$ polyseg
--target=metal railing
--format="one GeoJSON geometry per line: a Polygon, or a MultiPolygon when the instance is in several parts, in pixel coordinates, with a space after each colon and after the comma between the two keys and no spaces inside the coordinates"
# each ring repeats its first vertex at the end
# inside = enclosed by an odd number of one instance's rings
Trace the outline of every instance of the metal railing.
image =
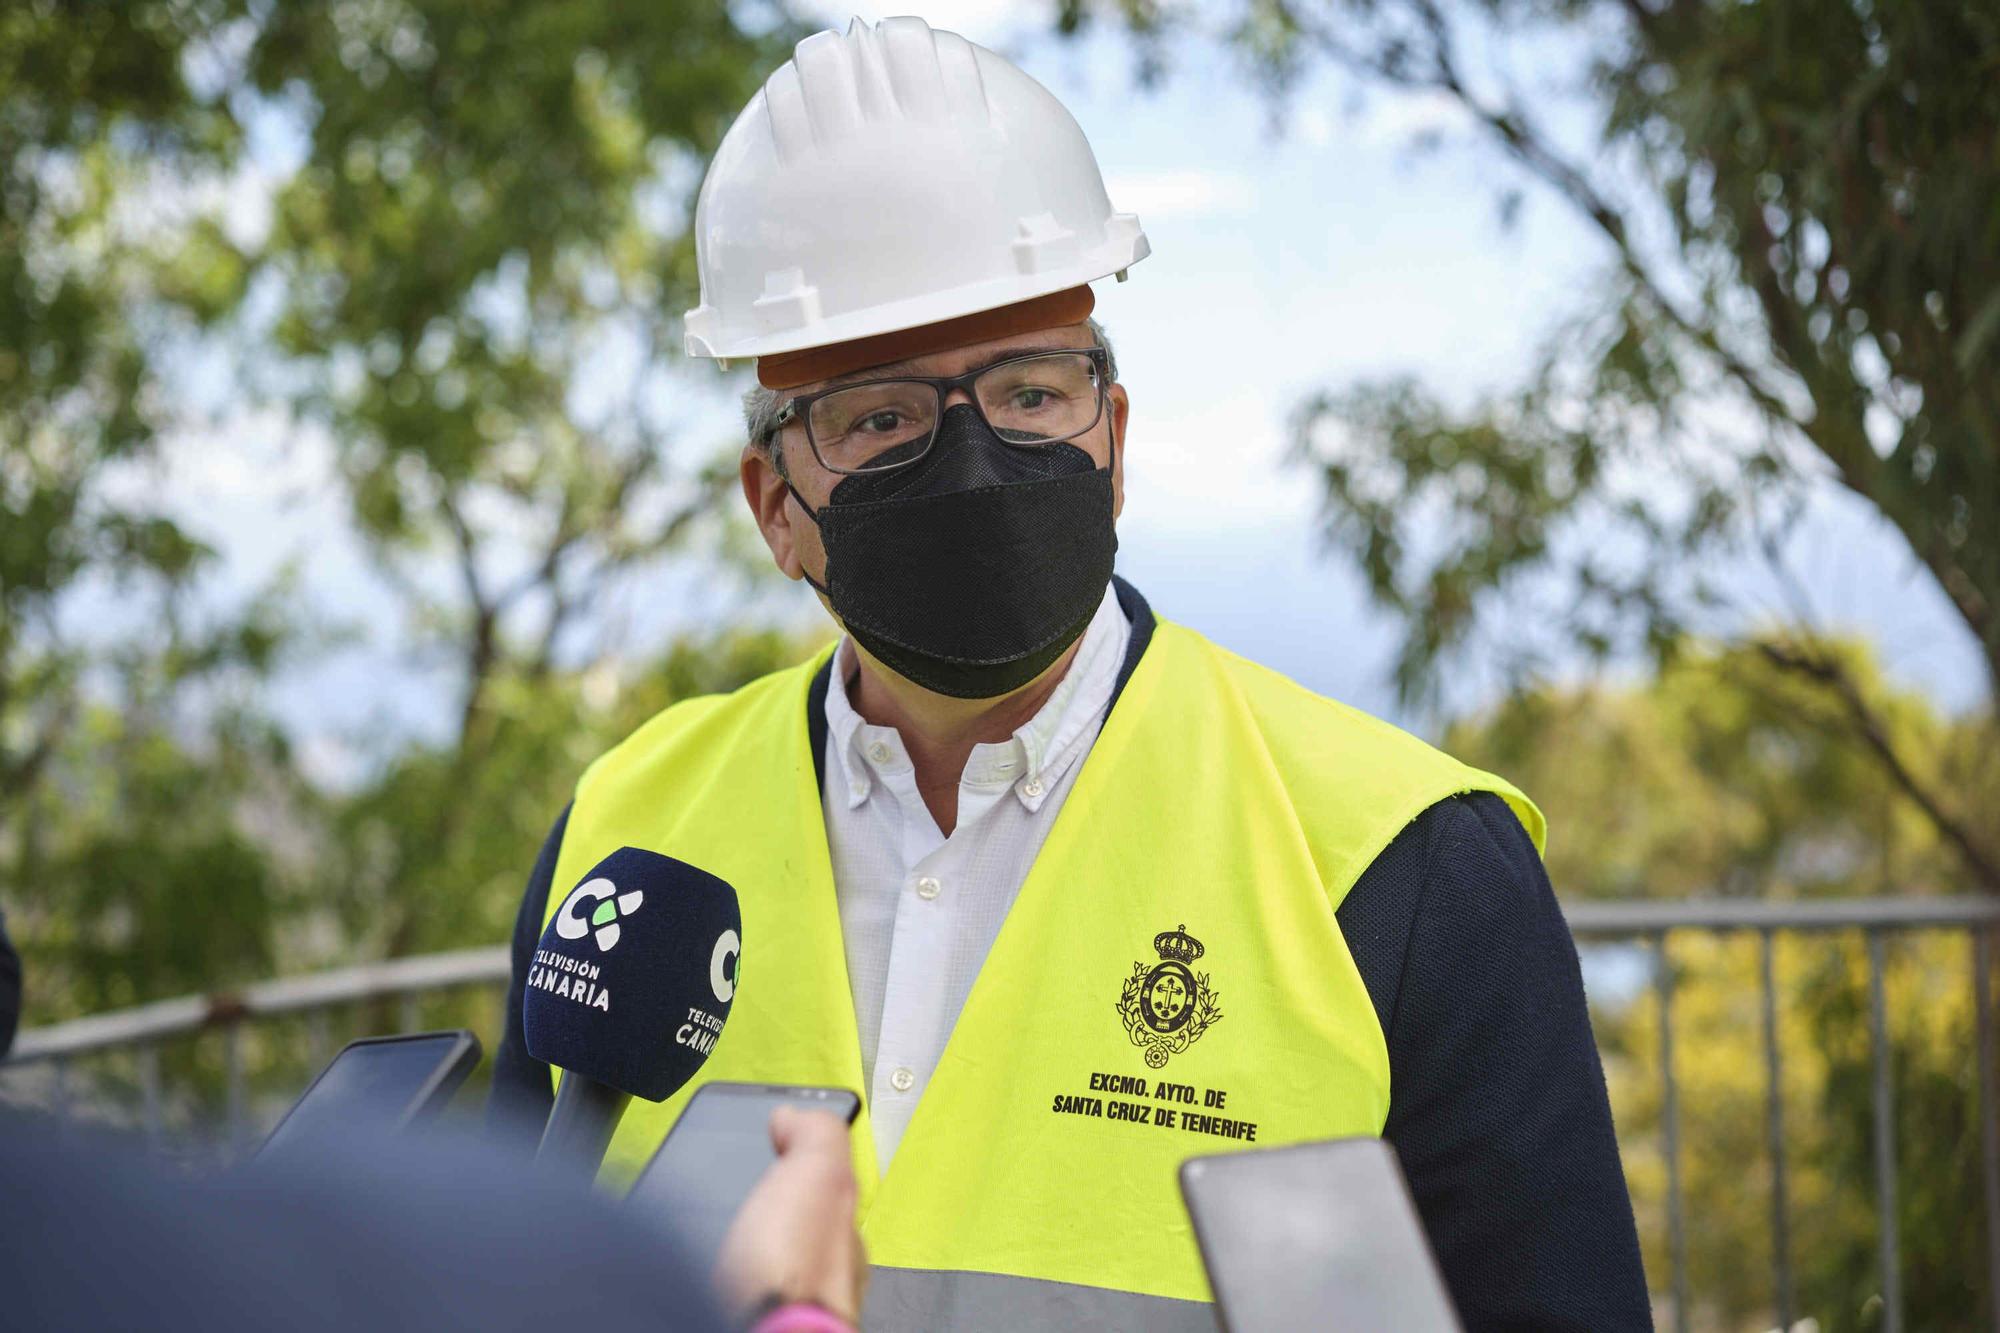
{"type": "MultiPolygon", "coordinates": [[[[1766,1143],[1771,1169],[1772,1304],[1780,1329],[1791,1329],[1795,1315],[1787,1195],[1781,1046],[1774,955],[1777,934],[1861,931],[1866,944],[1873,1121],[1873,1167],[1882,1285],[1882,1327],[1890,1333],[1903,1329],[1894,1101],[1885,995],[1885,941],[1891,933],[1940,930],[1963,933],[1970,943],[1968,977],[1975,1019],[1980,1145],[1989,1284],[2000,1301],[2000,1128],[1990,987],[1993,930],[2000,925],[2000,901],[1981,898],[1901,898],[1792,902],[1741,900],[1567,903],[1564,912],[1579,946],[1640,943],[1649,949],[1657,1009],[1662,1148],[1666,1172],[1667,1224],[1673,1328],[1686,1333],[1690,1309],[1677,1080],[1674,1061],[1674,978],[1668,946],[1673,935],[1754,933],[1758,937],[1766,1143]]],[[[174,999],[24,1032],[0,1073],[46,1064],[54,1071],[52,1108],[57,1115],[70,1114],[68,1070],[75,1060],[131,1049],[138,1060],[142,1126],[151,1137],[160,1127],[159,1049],[163,1042],[215,1030],[223,1043],[228,1135],[238,1142],[247,1116],[241,1035],[247,1025],[285,1015],[319,1015],[334,1007],[370,1001],[396,1001],[402,1030],[417,1028],[417,1001],[434,992],[477,986],[498,988],[508,980],[508,950],[495,947],[416,957],[264,982],[235,991],[174,999]]]]}
{"type": "MultiPolygon", "coordinates": [[[[226,1141],[240,1143],[248,1120],[247,1082],[241,1053],[242,1033],[255,1022],[295,1014],[314,1019],[337,1007],[373,1001],[396,1001],[399,1031],[418,1029],[417,1001],[428,994],[474,986],[503,987],[509,977],[510,959],[505,945],[411,957],[262,982],[236,990],[180,997],[21,1032],[10,1055],[0,1062],[0,1073],[43,1064],[52,1071],[50,1109],[60,1119],[72,1114],[69,1071],[77,1060],[129,1049],[136,1056],[140,1094],[139,1124],[148,1140],[157,1140],[163,1126],[159,1051],[165,1042],[211,1031],[219,1032],[223,1047],[226,1141]]],[[[311,1042],[320,1061],[330,1054],[323,1034],[311,1042]]]]}
{"type": "Polygon", "coordinates": [[[1969,978],[1974,1015],[1989,1290],[2000,1305],[2000,1138],[1990,995],[1991,931],[2000,921],[2000,900],[1977,898],[1909,898],[1806,901],[1739,900],[1569,903],[1563,911],[1579,943],[1643,940],[1651,946],[1656,994],[1673,1322],[1676,1333],[1686,1333],[1690,1310],[1674,1036],[1674,979],[1668,951],[1671,934],[1755,932],[1759,941],[1759,989],[1765,1081],[1766,1148],[1772,1171],[1771,1219],[1773,1304],[1779,1330],[1791,1330],[1795,1314],[1785,1173],[1786,1153],[1774,949],[1778,932],[1863,931],[1867,954],[1873,1165],[1882,1289],[1882,1328],[1897,1333],[1904,1329],[1898,1225],[1894,1103],[1885,997],[1885,939],[1893,931],[1948,930],[1964,932],[1970,940],[1969,978]]]}

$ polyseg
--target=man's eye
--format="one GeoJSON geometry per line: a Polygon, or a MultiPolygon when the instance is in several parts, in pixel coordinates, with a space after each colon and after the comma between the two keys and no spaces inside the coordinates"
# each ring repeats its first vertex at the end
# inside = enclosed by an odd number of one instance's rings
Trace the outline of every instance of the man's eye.
{"type": "Polygon", "coordinates": [[[902,424],[903,419],[898,411],[883,409],[859,418],[852,429],[860,433],[887,433],[896,430],[902,424]]]}
{"type": "Polygon", "coordinates": [[[1025,388],[1014,391],[1014,406],[1024,410],[1034,410],[1045,406],[1052,396],[1051,391],[1041,388],[1025,388]]]}

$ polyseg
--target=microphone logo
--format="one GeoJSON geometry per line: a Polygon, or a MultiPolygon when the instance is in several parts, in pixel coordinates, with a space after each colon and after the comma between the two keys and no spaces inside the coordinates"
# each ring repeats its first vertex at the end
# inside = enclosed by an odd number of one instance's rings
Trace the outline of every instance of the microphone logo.
{"type": "Polygon", "coordinates": [[[579,939],[594,930],[594,940],[600,952],[609,952],[617,943],[621,935],[620,920],[635,913],[644,901],[643,893],[637,889],[620,895],[613,880],[601,876],[585,881],[572,891],[557,914],[554,924],[558,935],[565,939],[579,939]],[[599,903],[586,919],[580,912],[590,901],[599,903]]]}
{"type": "Polygon", "coordinates": [[[726,1004],[732,999],[736,983],[736,968],[730,965],[740,958],[741,941],[737,931],[731,929],[723,931],[712,952],[710,963],[710,985],[717,1000],[726,1004]]]}

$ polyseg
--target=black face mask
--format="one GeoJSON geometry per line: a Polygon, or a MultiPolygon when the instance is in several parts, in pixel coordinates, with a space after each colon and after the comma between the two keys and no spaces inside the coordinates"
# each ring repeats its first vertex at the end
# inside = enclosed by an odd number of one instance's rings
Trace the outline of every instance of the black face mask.
{"type": "Polygon", "coordinates": [[[826,558],[826,585],[806,578],[822,591],[857,643],[900,675],[934,692],[960,698],[992,698],[1011,692],[1042,673],[1085,631],[1103,597],[1116,553],[1111,472],[1070,442],[1022,448],[1005,443],[968,404],[946,410],[928,454],[909,467],[843,478],[817,512],[786,482],[819,529],[826,558]]]}

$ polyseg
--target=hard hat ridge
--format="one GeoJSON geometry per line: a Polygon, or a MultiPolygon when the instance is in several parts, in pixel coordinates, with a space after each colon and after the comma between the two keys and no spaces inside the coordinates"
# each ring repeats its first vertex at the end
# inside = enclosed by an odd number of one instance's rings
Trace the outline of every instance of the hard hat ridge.
{"type": "Polygon", "coordinates": [[[809,35],[752,99],[720,144],[697,201],[695,235],[703,301],[686,316],[687,350],[693,357],[760,357],[856,340],[962,317],[1073,288],[1123,270],[1150,252],[1136,216],[1113,212],[1092,151],[1076,121],[1052,94],[1004,58],[912,16],[809,35]]]}
{"type": "Polygon", "coordinates": [[[920,18],[890,18],[874,28],[856,16],[843,34],[827,29],[802,39],[790,60],[768,78],[762,92],[769,105],[774,145],[782,162],[791,163],[864,136],[870,126],[900,120],[926,125],[955,120],[985,125],[992,119],[973,46],[958,34],[933,30],[920,18]]]}

